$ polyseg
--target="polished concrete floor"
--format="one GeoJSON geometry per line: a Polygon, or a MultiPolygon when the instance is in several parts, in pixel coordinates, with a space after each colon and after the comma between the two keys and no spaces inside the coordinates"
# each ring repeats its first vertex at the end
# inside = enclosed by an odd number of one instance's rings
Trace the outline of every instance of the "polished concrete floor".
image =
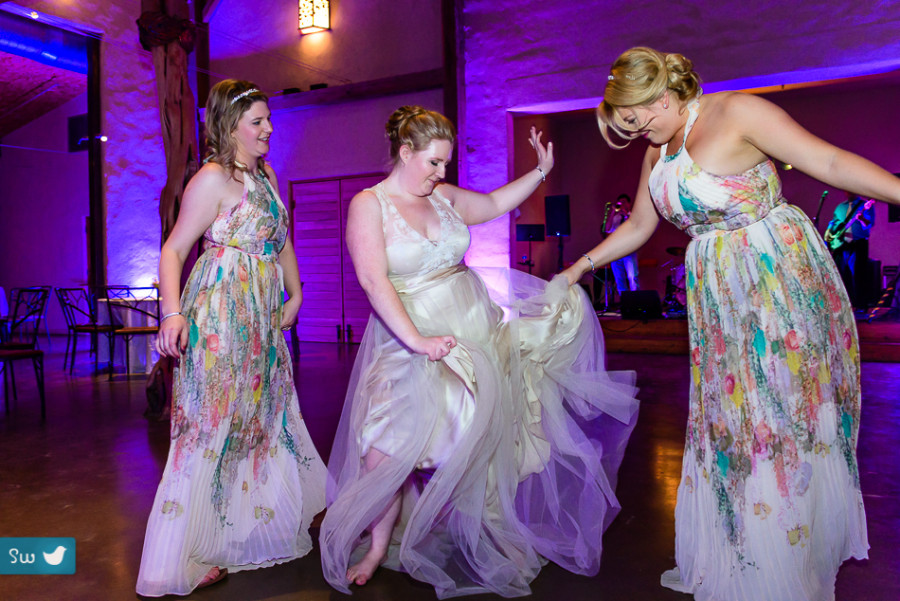
{"type": "MultiPolygon", "coordinates": [[[[8,416],[0,413],[0,537],[74,537],[77,542],[77,573],[69,576],[0,576],[0,601],[133,599],[146,519],[167,454],[168,422],[148,422],[142,415],[147,403],[143,378],[93,376],[87,353],[79,354],[74,377],[63,372],[60,351],[47,358],[47,421],[42,425],[33,374],[25,363],[16,368],[19,397],[8,416]]],[[[678,482],[687,409],[688,372],[686,355],[612,354],[609,358],[610,369],[637,369],[642,409],[620,473],[617,492],[623,509],[606,533],[603,566],[594,578],[572,575],[550,563],[533,583],[533,599],[561,601],[689,601],[691,597],[659,587],[659,574],[673,564],[675,490],[678,482]]],[[[837,601],[899,601],[900,593],[900,363],[864,363],[863,368],[863,411],[859,452],[871,547],[869,560],[847,562],[838,575],[837,601]]],[[[316,444],[327,455],[342,403],[345,383],[353,360],[353,347],[325,344],[303,344],[296,370],[301,407],[316,444]]],[[[224,582],[190,596],[199,600],[266,601],[349,599],[329,588],[322,577],[316,551],[303,559],[272,568],[230,575],[224,582]]],[[[362,601],[435,599],[432,589],[401,574],[381,569],[372,582],[353,595],[362,601]]],[[[65,341],[54,341],[55,350],[65,341]]]]}

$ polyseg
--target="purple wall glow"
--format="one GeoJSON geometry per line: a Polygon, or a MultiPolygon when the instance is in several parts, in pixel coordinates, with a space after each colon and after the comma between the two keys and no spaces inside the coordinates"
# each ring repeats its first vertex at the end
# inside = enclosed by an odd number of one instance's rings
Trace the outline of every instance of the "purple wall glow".
{"type": "MultiPolygon", "coordinates": [[[[900,65],[900,39],[895,35],[900,17],[900,4],[879,2],[875,11],[870,3],[836,0],[823,4],[786,3],[767,0],[748,4],[731,0],[686,5],[659,0],[629,3],[599,1],[572,3],[520,0],[514,3],[491,0],[466,0],[464,4],[465,52],[465,81],[460,84],[466,99],[462,127],[467,134],[459,159],[466,164],[467,184],[474,189],[489,190],[502,184],[514,173],[506,156],[512,151],[510,111],[559,106],[563,103],[570,109],[595,106],[605,84],[610,64],[623,50],[636,45],[648,45],[664,51],[679,51],[692,59],[706,82],[726,82],[731,87],[747,87],[823,78],[885,71],[900,65]]],[[[470,255],[474,264],[505,264],[509,246],[509,220],[504,218],[478,228],[470,255]]]]}
{"type": "MultiPolygon", "coordinates": [[[[2,227],[0,238],[0,283],[8,294],[11,288],[41,285],[64,287],[84,286],[87,282],[87,253],[86,218],[89,212],[88,193],[88,158],[87,151],[68,153],[67,120],[69,116],[84,114],[87,108],[86,93],[81,95],[16,130],[2,139],[4,144],[42,150],[4,148],[0,160],[0,180],[3,184],[0,193],[0,223],[2,227]]],[[[65,322],[56,298],[51,298],[48,304],[48,324],[51,332],[66,332],[65,322]]]]}
{"type": "MultiPolygon", "coordinates": [[[[272,94],[291,86],[307,90],[310,84],[324,82],[331,86],[362,82],[442,67],[440,3],[413,0],[385,3],[363,2],[334,4],[331,31],[301,36],[296,27],[296,5],[271,3],[259,6],[233,0],[221,0],[210,22],[211,69],[218,76],[250,79],[272,94]],[[408,27],[408,14],[416,14],[416,27],[408,27]]],[[[277,173],[282,196],[287,203],[290,181],[337,177],[384,171],[388,160],[388,149],[383,127],[390,114],[403,104],[420,104],[435,110],[442,110],[442,91],[438,89],[414,93],[370,98],[335,104],[288,109],[288,100],[275,96],[270,101],[275,131],[269,159],[277,173]]]]}
{"type": "Polygon", "coordinates": [[[211,68],[218,78],[232,77],[252,80],[271,93],[295,86],[307,91],[310,84],[325,83],[331,86],[364,81],[438,68],[442,66],[440,1],[398,0],[387,2],[334,2],[331,13],[331,30],[302,36],[297,29],[297,2],[247,2],[243,0],[221,0],[209,21],[211,68]],[[410,27],[410,15],[414,15],[415,26],[410,27]]]}
{"type": "MultiPolygon", "coordinates": [[[[900,39],[896,36],[900,7],[897,3],[861,3],[842,0],[810,5],[765,0],[750,4],[729,0],[690,6],[654,0],[637,3],[464,0],[461,34],[464,38],[465,77],[461,83],[461,130],[465,135],[457,148],[462,184],[483,191],[503,185],[519,168],[511,157],[514,114],[529,107],[594,106],[606,80],[609,64],[624,49],[639,43],[682,52],[693,59],[709,86],[744,87],[884,71],[896,66],[900,51],[900,39]]],[[[335,3],[333,31],[301,37],[297,31],[293,4],[221,1],[210,23],[213,74],[253,78],[270,91],[322,82],[338,85],[441,67],[440,3],[403,0],[399,2],[335,3]]],[[[102,128],[110,140],[104,149],[104,194],[107,204],[108,270],[110,283],[149,283],[156,275],[159,242],[158,195],[166,177],[151,56],[139,46],[134,20],[140,15],[140,0],[19,0],[19,5],[101,30],[102,128]]],[[[281,133],[272,157],[284,187],[288,180],[367,172],[383,166],[385,151],[379,129],[392,108],[412,100],[439,109],[439,91],[276,114],[276,126],[281,133]]],[[[508,265],[510,256],[509,217],[476,228],[469,260],[476,265],[508,265]]]]}
{"type": "Polygon", "coordinates": [[[281,196],[287,201],[290,181],[326,178],[388,171],[389,147],[384,131],[384,124],[395,109],[404,104],[419,104],[440,112],[443,98],[440,89],[400,96],[390,96],[335,105],[322,106],[303,110],[282,110],[278,97],[272,100],[269,107],[273,110],[274,138],[268,159],[278,174],[281,196]]]}
{"type": "Polygon", "coordinates": [[[165,182],[165,165],[154,74],[150,53],[140,47],[135,21],[141,14],[141,0],[81,0],[77,2],[58,0],[18,0],[18,5],[101,31],[101,130],[110,139],[103,147],[103,192],[107,205],[107,270],[109,284],[149,284],[156,278],[159,250],[159,227],[158,205],[159,193],[165,182]]]}
{"type": "MultiPolygon", "coordinates": [[[[533,152],[527,143],[527,129],[532,124],[544,129],[546,137],[554,140],[557,154],[557,165],[546,183],[521,208],[521,215],[513,217],[513,237],[515,223],[544,223],[543,197],[548,194],[570,194],[573,234],[565,240],[564,259],[571,262],[599,241],[604,204],[624,192],[634,197],[645,147],[643,141],[635,141],[625,151],[610,150],[599,134],[593,111],[578,111],[553,115],[517,116],[514,122],[515,175],[534,167],[533,152]]],[[[895,76],[841,82],[823,86],[768,93],[763,96],[782,107],[807,129],[830,142],[877,162],[893,172],[900,172],[900,150],[894,142],[900,135],[900,119],[885,119],[900,102],[900,87],[895,76]]],[[[666,222],[661,222],[656,234],[639,252],[642,287],[664,291],[666,277],[680,261],[665,251],[670,247],[684,247],[690,239],[666,222]]],[[[823,232],[835,206],[846,197],[842,191],[829,187],[795,170],[779,170],[785,198],[814,217],[823,189],[830,192],[819,219],[819,229],[823,232]]],[[[879,202],[869,255],[887,265],[900,264],[900,223],[888,223],[886,205],[879,202]]],[[[545,242],[532,244],[536,264],[534,274],[547,278],[556,271],[557,255],[556,238],[550,238],[545,242]]],[[[513,242],[513,256],[516,261],[529,250],[527,243],[513,242]]]]}

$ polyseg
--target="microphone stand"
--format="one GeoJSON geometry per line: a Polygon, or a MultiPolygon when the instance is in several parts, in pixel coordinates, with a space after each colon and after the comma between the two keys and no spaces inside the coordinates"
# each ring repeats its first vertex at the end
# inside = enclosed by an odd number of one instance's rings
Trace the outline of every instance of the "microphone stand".
{"type": "Polygon", "coordinates": [[[536,265],[532,259],[532,241],[529,237],[528,244],[528,255],[522,257],[522,261],[517,262],[520,265],[528,267],[528,273],[531,274],[532,272],[532,268],[536,265]]]}
{"type": "MultiPolygon", "coordinates": [[[[603,313],[609,312],[608,279],[609,266],[604,267],[602,282],[604,297],[603,313]]],[[[611,207],[611,202],[606,202],[605,209],[601,229],[603,240],[606,236],[607,222],[611,207]]]]}
{"type": "Polygon", "coordinates": [[[826,198],[830,191],[826,190],[822,194],[819,203],[817,211],[813,220],[814,225],[818,228],[818,220],[826,198]]]}

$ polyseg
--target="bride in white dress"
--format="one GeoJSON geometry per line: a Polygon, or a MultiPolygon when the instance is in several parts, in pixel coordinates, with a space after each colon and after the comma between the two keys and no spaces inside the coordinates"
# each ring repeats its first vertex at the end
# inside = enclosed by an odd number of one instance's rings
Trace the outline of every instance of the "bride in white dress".
{"type": "Polygon", "coordinates": [[[442,183],[456,133],[446,117],[419,107],[401,107],[386,124],[394,167],[387,179],[355,196],[348,211],[347,240],[358,279],[375,309],[361,343],[329,464],[328,509],[320,534],[324,575],[334,588],[349,593],[349,583],[365,584],[380,564],[433,585],[439,597],[490,592],[512,597],[530,594],[529,583],[548,559],[579,574],[595,574],[599,567],[602,534],[619,509],[614,493],[616,473],[637,414],[633,373],[606,373],[601,330],[585,294],[559,277],[549,283],[515,270],[503,270],[504,293],[490,293],[481,277],[461,263],[470,241],[468,226],[489,221],[515,208],[536,189],[553,166],[552,143],[545,147],[532,127],[531,140],[539,161],[535,170],[487,195],[442,183]]]}

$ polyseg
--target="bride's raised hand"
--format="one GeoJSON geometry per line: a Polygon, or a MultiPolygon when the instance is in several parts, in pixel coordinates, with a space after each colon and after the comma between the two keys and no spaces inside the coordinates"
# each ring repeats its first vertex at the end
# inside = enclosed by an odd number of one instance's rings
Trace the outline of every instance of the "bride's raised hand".
{"type": "Polygon", "coordinates": [[[533,125],[530,130],[530,137],[529,142],[536,151],[538,163],[537,166],[545,176],[554,167],[553,146],[553,142],[548,142],[545,147],[541,140],[543,131],[538,131],[533,125]]]}

